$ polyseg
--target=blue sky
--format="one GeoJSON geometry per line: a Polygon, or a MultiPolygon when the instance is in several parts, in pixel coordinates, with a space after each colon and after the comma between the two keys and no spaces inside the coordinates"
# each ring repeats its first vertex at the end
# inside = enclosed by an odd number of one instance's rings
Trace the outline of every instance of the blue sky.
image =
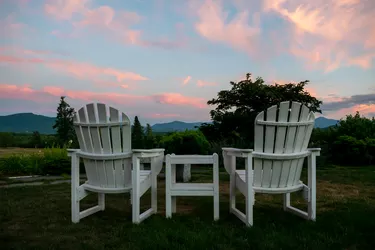
{"type": "Polygon", "coordinates": [[[310,80],[308,91],[323,102],[323,115],[337,119],[358,110],[363,115],[370,117],[375,115],[375,25],[371,18],[375,15],[375,4],[370,1],[346,0],[313,1],[303,0],[227,0],[193,0],[189,1],[145,0],[110,0],[0,0],[0,115],[22,112],[30,112],[53,116],[61,94],[76,109],[88,102],[104,102],[119,108],[131,116],[138,115],[142,121],[152,123],[176,120],[191,121],[208,121],[210,108],[205,103],[221,90],[230,88],[229,81],[242,80],[248,71],[255,77],[260,76],[268,83],[283,83],[310,80]]]}

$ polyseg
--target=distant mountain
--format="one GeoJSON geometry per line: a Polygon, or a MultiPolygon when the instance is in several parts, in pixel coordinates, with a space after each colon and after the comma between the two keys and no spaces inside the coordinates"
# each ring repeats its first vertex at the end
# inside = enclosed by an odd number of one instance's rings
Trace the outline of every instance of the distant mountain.
{"type": "MultiPolygon", "coordinates": [[[[49,117],[41,115],[37,115],[32,113],[19,113],[11,115],[4,116],[0,116],[0,132],[30,133],[34,131],[38,131],[42,134],[52,134],[56,132],[52,127],[55,121],[55,117],[49,117]]],[[[173,121],[173,122],[153,124],[152,129],[155,132],[170,132],[177,131],[192,130],[196,129],[195,127],[199,126],[204,122],[194,122],[190,123],[179,121],[173,121]]],[[[320,128],[325,128],[337,124],[338,120],[329,119],[324,117],[320,117],[315,120],[315,127],[320,128]]]]}
{"type": "Polygon", "coordinates": [[[315,127],[318,128],[325,128],[335,125],[339,122],[338,120],[330,119],[323,117],[319,117],[315,119],[315,127]]]}
{"type": "Polygon", "coordinates": [[[198,126],[198,127],[204,122],[199,122],[189,123],[178,121],[172,121],[174,122],[165,123],[161,123],[155,124],[152,126],[151,126],[153,131],[156,132],[165,132],[180,131],[191,130],[195,130],[196,128],[194,127],[198,126]]]}
{"type": "Polygon", "coordinates": [[[52,127],[55,121],[55,118],[41,115],[37,115],[32,113],[20,113],[4,116],[0,116],[0,132],[6,132],[27,133],[31,133],[34,131],[38,131],[42,134],[52,134],[56,132],[52,127]]]}

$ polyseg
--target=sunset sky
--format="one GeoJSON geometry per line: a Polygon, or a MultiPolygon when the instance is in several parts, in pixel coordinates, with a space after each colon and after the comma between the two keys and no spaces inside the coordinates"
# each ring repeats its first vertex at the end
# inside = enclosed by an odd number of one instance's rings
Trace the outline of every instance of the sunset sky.
{"type": "Polygon", "coordinates": [[[369,0],[169,0],[0,0],[0,115],[25,112],[54,116],[60,95],[64,95],[71,106],[77,109],[87,102],[103,102],[117,107],[132,117],[138,115],[143,122],[156,123],[176,120],[187,121],[208,121],[211,108],[206,104],[209,99],[216,97],[218,91],[230,88],[229,82],[243,79],[248,71],[255,77],[261,76],[268,84],[311,80],[307,90],[325,103],[322,107],[324,116],[338,119],[357,110],[363,115],[369,117],[375,116],[375,0],[369,0]]]}

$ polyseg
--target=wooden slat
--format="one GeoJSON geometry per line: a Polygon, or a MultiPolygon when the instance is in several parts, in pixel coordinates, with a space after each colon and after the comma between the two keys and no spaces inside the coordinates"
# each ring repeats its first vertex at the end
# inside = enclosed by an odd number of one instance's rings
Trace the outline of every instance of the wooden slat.
{"type": "MultiPolygon", "coordinates": [[[[285,153],[284,152],[285,137],[286,135],[287,127],[282,126],[278,127],[277,127],[274,153],[279,154],[285,153]]],[[[270,188],[275,188],[279,186],[279,183],[282,171],[282,165],[283,161],[278,160],[274,160],[273,162],[272,175],[270,188]]],[[[288,120],[289,106],[289,102],[282,102],[280,104],[278,117],[278,121],[281,122],[285,122],[288,120]]]]}
{"type": "MultiPolygon", "coordinates": [[[[97,175],[96,168],[96,164],[94,160],[86,159],[84,159],[84,163],[87,177],[90,184],[93,185],[99,185],[100,182],[97,175]]],[[[83,137],[86,147],[86,151],[90,153],[94,153],[93,150],[92,140],[90,134],[89,129],[86,127],[82,127],[81,125],[81,129],[83,137]]],[[[85,108],[87,107],[82,107],[78,112],[80,122],[87,122],[85,108]]]]}
{"type": "MultiPolygon", "coordinates": [[[[257,116],[255,120],[254,139],[254,151],[259,152],[263,152],[264,140],[264,125],[258,125],[257,122],[259,120],[264,120],[264,112],[260,112],[257,116]]],[[[257,187],[261,186],[262,177],[263,165],[263,160],[261,159],[254,158],[254,180],[253,185],[257,187]]]]}
{"type": "MultiPolygon", "coordinates": [[[[116,187],[115,186],[115,176],[114,165],[113,160],[106,160],[108,161],[103,161],[103,167],[105,171],[105,174],[107,183],[107,187],[112,188],[116,187]]],[[[100,133],[103,151],[104,154],[108,154],[112,153],[112,150],[110,138],[110,131],[109,127],[101,127],[100,129],[100,133]]],[[[108,123],[107,112],[105,104],[99,103],[97,104],[98,114],[98,118],[100,123],[108,123]]]]}
{"type": "MultiPolygon", "coordinates": [[[[287,148],[288,152],[294,152],[295,150],[295,146],[301,138],[297,136],[297,132],[298,127],[292,127],[288,129],[291,131],[290,135],[291,136],[286,139],[289,139],[287,148]]],[[[298,159],[296,160],[291,160],[289,172],[287,181],[286,185],[288,186],[292,186],[293,185],[296,169],[297,169],[298,159]]],[[[302,104],[294,102],[292,104],[292,108],[291,113],[292,113],[294,114],[293,118],[291,115],[291,119],[296,119],[298,122],[302,104]]],[[[289,121],[293,121],[295,120],[291,120],[289,121]]]]}
{"type": "MultiPolygon", "coordinates": [[[[111,127],[111,129],[112,149],[113,153],[119,153],[122,151],[121,146],[121,139],[120,137],[121,135],[119,126],[118,126],[111,127]]],[[[114,162],[116,187],[120,187],[124,186],[124,178],[123,161],[121,160],[115,160],[114,162]]],[[[119,114],[118,110],[111,107],[109,108],[110,114],[110,121],[117,122],[119,121],[119,114]]]]}
{"type": "MultiPolygon", "coordinates": [[[[273,153],[274,149],[275,137],[275,126],[266,126],[264,153],[273,153]]],[[[264,159],[263,162],[263,168],[262,181],[261,186],[264,187],[268,187],[270,186],[271,178],[272,165],[273,161],[264,159]]],[[[275,105],[274,105],[267,110],[267,121],[271,121],[272,122],[276,121],[277,110],[277,106],[275,105]]]]}
{"type": "Polygon", "coordinates": [[[123,125],[122,128],[122,134],[123,148],[123,152],[126,152],[131,151],[131,124],[130,120],[126,114],[122,113],[122,120],[123,122],[127,121],[129,125],[123,125]]]}
{"type": "MultiPolygon", "coordinates": [[[[74,125],[75,133],[76,133],[80,148],[80,149],[85,151],[87,150],[86,147],[85,142],[84,140],[82,131],[80,126],[76,125],[74,125]]],[[[77,112],[74,116],[73,121],[75,123],[79,122],[79,116],[77,112]]]]}
{"type": "MultiPolygon", "coordinates": [[[[294,141],[296,129],[296,127],[288,127],[286,132],[286,136],[284,148],[284,153],[292,153],[293,151],[294,141]]],[[[279,183],[279,187],[286,187],[288,182],[288,178],[292,161],[291,160],[287,160],[282,162],[282,167],[280,179],[279,183]]],[[[298,120],[300,105],[297,103],[293,102],[292,105],[289,115],[288,121],[293,122],[299,121],[298,120]]]]}
{"type": "MultiPolygon", "coordinates": [[[[315,124],[312,124],[305,127],[303,135],[300,136],[304,139],[301,139],[302,143],[301,145],[298,145],[301,151],[303,151],[307,149],[308,145],[311,135],[314,125],[315,124]]],[[[297,168],[293,183],[296,185],[300,181],[301,173],[302,172],[304,159],[299,159],[297,163],[297,168]]],[[[305,120],[311,121],[315,121],[315,117],[313,113],[308,110],[307,111],[305,110],[307,113],[305,120]]],[[[308,108],[306,107],[305,107],[306,109],[308,108]]]]}

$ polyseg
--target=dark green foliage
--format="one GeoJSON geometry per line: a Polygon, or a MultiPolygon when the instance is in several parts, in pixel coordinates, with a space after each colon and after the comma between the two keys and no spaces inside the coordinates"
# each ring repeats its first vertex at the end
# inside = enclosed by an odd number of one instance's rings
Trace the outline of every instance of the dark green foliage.
{"type": "Polygon", "coordinates": [[[135,116],[133,125],[132,126],[132,149],[143,149],[144,147],[144,131],[142,126],[137,116],[135,116]]]}
{"type": "Polygon", "coordinates": [[[322,157],[328,162],[345,165],[367,165],[375,163],[375,149],[374,145],[375,139],[375,118],[370,119],[360,116],[359,111],[354,115],[347,115],[345,119],[341,119],[338,125],[325,129],[314,129],[310,143],[310,147],[322,147],[322,157]]]}
{"type": "Polygon", "coordinates": [[[71,108],[69,104],[65,101],[65,97],[62,96],[59,105],[57,109],[57,115],[55,123],[53,127],[57,132],[56,136],[59,144],[61,146],[67,145],[70,140],[76,140],[76,138],[73,124],[73,120],[75,112],[74,113],[74,108],[71,108]]]}
{"type": "Polygon", "coordinates": [[[8,132],[0,132],[0,147],[10,147],[14,146],[15,143],[13,134],[8,132]]]}
{"type": "Polygon", "coordinates": [[[43,146],[41,136],[39,132],[38,131],[34,131],[31,138],[31,144],[36,148],[44,147],[43,146]]]}
{"type": "Polygon", "coordinates": [[[276,84],[270,85],[265,84],[263,79],[259,77],[254,81],[250,78],[251,74],[248,73],[245,80],[237,82],[229,82],[233,87],[229,90],[223,90],[219,92],[217,97],[207,102],[210,105],[216,105],[216,109],[209,111],[214,124],[204,124],[199,128],[205,135],[209,141],[222,140],[224,139],[234,141],[240,138],[247,140],[253,141],[254,125],[255,118],[258,113],[266,109],[283,101],[294,101],[302,103],[310,108],[312,111],[321,113],[320,106],[323,103],[311,95],[304,89],[309,81],[304,81],[297,84],[290,83],[283,85],[276,84]]]}
{"type": "Polygon", "coordinates": [[[179,154],[209,154],[209,147],[210,147],[209,143],[201,131],[187,130],[183,132],[178,132],[172,133],[163,137],[160,142],[160,146],[165,149],[165,154],[170,154],[174,153],[178,155],[179,154]]]}
{"type": "Polygon", "coordinates": [[[156,143],[155,142],[155,138],[153,134],[152,128],[151,128],[150,124],[147,123],[146,128],[144,140],[144,148],[146,149],[150,149],[154,148],[156,143]]]}

